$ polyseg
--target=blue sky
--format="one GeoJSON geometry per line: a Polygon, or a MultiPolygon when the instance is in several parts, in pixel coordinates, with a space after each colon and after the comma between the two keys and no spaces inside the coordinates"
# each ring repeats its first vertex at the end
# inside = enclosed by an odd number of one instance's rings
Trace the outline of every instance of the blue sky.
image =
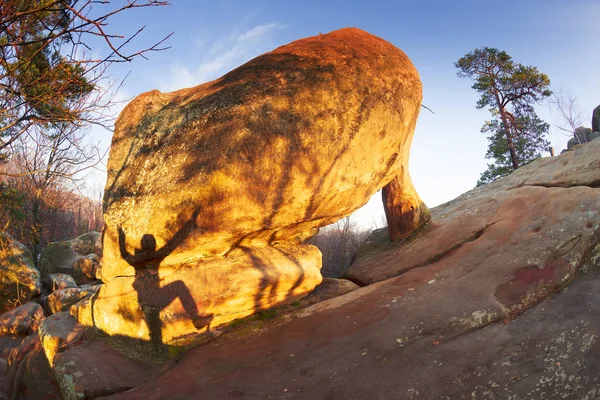
{"type": "MultiPolygon", "coordinates": [[[[476,47],[496,47],[509,53],[516,62],[535,66],[549,76],[554,92],[562,89],[576,96],[588,127],[592,109],[600,104],[600,0],[533,0],[471,1],[467,0],[413,1],[242,1],[233,0],[209,2],[173,0],[171,6],[137,10],[119,15],[110,22],[109,31],[127,35],[145,25],[146,29],[133,46],[139,49],[173,32],[168,42],[172,49],[148,55],[150,60],[138,59],[132,63],[113,65],[110,72],[115,79],[129,75],[118,97],[125,99],[153,89],[170,91],[199,84],[216,78],[256,56],[297,39],[351,26],[358,27],[389,41],[404,51],[418,68],[424,88],[424,104],[436,113],[422,110],[414,137],[409,170],[419,194],[428,205],[434,206],[452,199],[473,187],[486,166],[487,139],[479,130],[490,114],[485,110],[475,110],[477,95],[470,87],[472,82],[457,77],[453,62],[476,47]]],[[[380,225],[382,208],[378,197],[359,213],[359,221],[366,226],[375,221],[380,225]]],[[[546,103],[537,107],[539,117],[552,124],[561,123],[556,114],[546,103]]],[[[550,139],[558,153],[565,147],[568,137],[552,127],[550,139]]],[[[93,135],[107,147],[111,135],[94,128],[93,135]]],[[[104,181],[100,175],[95,181],[104,181]]],[[[103,53],[100,47],[93,50],[103,53]]]]}

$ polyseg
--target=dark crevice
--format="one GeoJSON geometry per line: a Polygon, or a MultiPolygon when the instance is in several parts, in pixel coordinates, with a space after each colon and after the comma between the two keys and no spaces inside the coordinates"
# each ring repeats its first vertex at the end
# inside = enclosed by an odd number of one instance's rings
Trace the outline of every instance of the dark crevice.
{"type": "Polygon", "coordinates": [[[351,276],[347,276],[341,275],[344,277],[341,279],[345,279],[350,281],[361,287],[364,287],[369,285],[369,283],[367,282],[365,282],[355,277],[351,276]]]}
{"type": "Polygon", "coordinates": [[[466,244],[478,240],[484,233],[487,229],[497,223],[499,221],[495,221],[483,227],[483,228],[475,232],[464,240],[456,244],[449,249],[434,256],[429,259],[423,263],[417,265],[408,270],[403,272],[397,276],[401,275],[409,271],[429,265],[437,262],[449,255],[458,250],[466,244]]]}
{"type": "Polygon", "coordinates": [[[583,235],[578,235],[574,237],[573,237],[556,249],[555,257],[552,258],[559,258],[565,256],[569,253],[581,242],[582,236],[583,235]]]}
{"type": "Polygon", "coordinates": [[[587,185],[581,184],[577,184],[569,185],[565,183],[563,184],[537,183],[533,183],[529,184],[525,182],[517,186],[510,189],[511,190],[517,189],[523,187],[538,187],[547,188],[568,189],[578,187],[587,187],[593,189],[600,188],[600,181],[594,181],[587,185]]]}

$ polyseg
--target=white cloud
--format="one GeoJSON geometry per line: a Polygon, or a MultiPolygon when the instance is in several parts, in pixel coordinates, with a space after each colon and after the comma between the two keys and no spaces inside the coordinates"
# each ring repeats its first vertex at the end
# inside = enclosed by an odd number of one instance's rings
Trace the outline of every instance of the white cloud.
{"type": "Polygon", "coordinates": [[[284,28],[279,23],[268,23],[255,26],[240,33],[240,29],[236,28],[228,35],[213,41],[208,51],[202,52],[200,59],[181,60],[177,63],[171,64],[168,68],[168,78],[158,82],[159,89],[163,91],[171,91],[192,86],[215,79],[263,52],[270,50],[272,46],[269,33],[275,30],[284,28]]]}
{"type": "Polygon", "coordinates": [[[249,30],[242,34],[237,37],[237,42],[240,43],[246,41],[252,40],[264,36],[268,32],[274,29],[279,29],[283,27],[276,23],[272,23],[268,24],[259,25],[249,30]]]}
{"type": "Polygon", "coordinates": [[[176,63],[169,66],[169,73],[173,82],[175,82],[180,86],[177,88],[189,87],[194,86],[198,84],[197,80],[193,73],[185,66],[178,63],[176,63]]]}

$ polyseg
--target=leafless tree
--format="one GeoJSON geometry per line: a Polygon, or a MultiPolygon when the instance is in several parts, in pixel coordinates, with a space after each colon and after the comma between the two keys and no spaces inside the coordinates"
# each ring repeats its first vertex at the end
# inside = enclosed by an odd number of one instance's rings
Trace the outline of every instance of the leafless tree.
{"type": "Polygon", "coordinates": [[[85,142],[84,132],[75,125],[64,123],[54,125],[52,130],[30,129],[12,144],[12,168],[5,173],[11,186],[17,188],[24,196],[23,210],[25,214],[25,219],[29,222],[25,228],[28,232],[28,237],[33,255],[37,258],[43,246],[44,232],[47,220],[51,214],[66,208],[66,203],[73,201],[73,192],[77,190],[77,184],[85,172],[96,166],[102,158],[97,146],[85,142]]]}
{"type": "Polygon", "coordinates": [[[161,45],[167,37],[142,50],[132,50],[133,41],[145,28],[139,28],[132,36],[126,37],[110,30],[109,22],[115,15],[141,8],[169,5],[167,1],[151,0],[129,0],[116,7],[106,0],[3,0],[0,5],[0,215],[0,229],[19,233],[31,247],[35,256],[39,254],[51,221],[54,226],[72,227],[75,223],[76,231],[85,225],[89,228],[100,226],[99,205],[76,193],[78,179],[87,170],[94,167],[102,158],[96,147],[86,142],[84,137],[92,123],[110,128],[114,117],[110,110],[121,82],[111,80],[107,70],[114,63],[129,62],[138,57],[146,58],[146,53],[167,49],[161,45]],[[98,58],[90,57],[92,43],[99,43],[104,56],[98,58]]]}
{"type": "Polygon", "coordinates": [[[105,113],[113,101],[114,90],[119,85],[108,81],[107,68],[113,63],[130,61],[137,57],[145,57],[145,53],[166,49],[160,45],[166,38],[143,50],[129,50],[130,42],[142,32],[144,26],[129,38],[109,31],[108,23],[112,16],[134,9],[167,5],[167,1],[149,0],[142,1],[131,0],[121,7],[111,7],[110,2],[103,0],[3,0],[0,9],[0,153],[5,153],[17,139],[34,127],[47,127],[55,123],[80,125],[93,124],[105,125],[111,121],[111,116],[105,113]],[[89,43],[99,38],[104,43],[105,57],[97,59],[87,56],[91,49],[89,43]],[[86,101],[77,101],[82,97],[86,97],[86,101]]]}
{"type": "Polygon", "coordinates": [[[576,138],[580,143],[580,139],[575,134],[576,129],[583,125],[583,117],[578,105],[577,98],[569,92],[562,91],[562,89],[553,94],[550,104],[555,108],[563,124],[555,124],[554,126],[568,136],[576,138]]]}
{"type": "Polygon", "coordinates": [[[361,229],[353,220],[351,216],[347,216],[333,224],[323,228],[308,242],[319,248],[322,254],[322,262],[323,264],[321,272],[324,277],[338,277],[344,273],[350,265],[354,254],[360,245],[368,236],[369,232],[361,229]]]}

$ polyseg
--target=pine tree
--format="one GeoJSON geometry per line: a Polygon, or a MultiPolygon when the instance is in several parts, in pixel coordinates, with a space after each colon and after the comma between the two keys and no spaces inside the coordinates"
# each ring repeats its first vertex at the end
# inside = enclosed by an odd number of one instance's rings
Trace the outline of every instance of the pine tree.
{"type": "Polygon", "coordinates": [[[489,146],[485,158],[495,160],[482,175],[476,185],[481,186],[509,173],[541,156],[541,152],[548,149],[549,143],[546,139],[549,128],[548,124],[540,120],[532,106],[551,95],[549,78],[532,66],[525,66],[514,62],[506,52],[486,47],[466,54],[455,63],[455,67],[459,69],[458,76],[474,79],[473,88],[481,94],[476,107],[480,109],[488,106],[493,118],[482,127],[482,132],[488,134],[489,146]]]}

